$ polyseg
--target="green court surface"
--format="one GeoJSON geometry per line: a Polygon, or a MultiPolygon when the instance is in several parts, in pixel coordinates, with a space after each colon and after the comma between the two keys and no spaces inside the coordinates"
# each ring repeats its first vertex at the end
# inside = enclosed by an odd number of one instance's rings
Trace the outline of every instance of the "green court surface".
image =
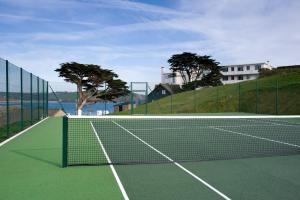
{"type": "MultiPolygon", "coordinates": [[[[216,199],[271,200],[293,200],[300,199],[300,154],[292,153],[294,155],[282,156],[275,155],[264,157],[247,158],[221,159],[192,162],[179,162],[180,168],[176,163],[132,164],[117,164],[113,166],[129,198],[134,200],[145,199],[200,199],[211,200],[216,199]],[[205,185],[205,183],[219,191],[218,193],[205,185]],[[224,194],[223,198],[220,194],[224,194]]],[[[0,199],[75,199],[123,199],[123,195],[109,165],[91,166],[73,166],[62,169],[62,118],[49,118],[43,122],[0,148],[0,199]]],[[[137,132],[144,127],[134,127],[131,131],[147,141],[147,136],[137,132]]],[[[292,142],[296,137],[292,135],[287,142],[292,142]]],[[[177,152],[173,156],[186,156],[177,152]]],[[[300,134],[300,130],[293,130],[295,134],[300,134]]],[[[132,147],[133,151],[141,151],[136,147],[132,147]]],[[[101,131],[94,122],[95,130],[101,131]]],[[[162,146],[159,150],[169,151],[162,146]]],[[[121,122],[117,122],[125,127],[127,125],[121,122]]],[[[114,133],[119,133],[114,126],[114,133]]],[[[131,153],[124,151],[124,156],[131,153]]],[[[108,152],[112,157],[114,152],[108,152]]],[[[101,126],[110,126],[108,123],[101,126]]],[[[162,134],[159,131],[153,133],[162,134]]],[[[280,149],[284,152],[288,149],[280,149]]],[[[229,145],[224,147],[230,149],[229,145]]],[[[102,156],[103,158],[103,152],[99,152],[102,156]]],[[[108,137],[106,141],[112,139],[108,137]]]]}
{"type": "Polygon", "coordinates": [[[62,141],[61,138],[62,122],[61,118],[50,118],[0,148],[0,199],[11,200],[18,200],[63,199],[122,199],[122,196],[111,172],[109,166],[93,167],[79,167],[61,168],[62,141]]]}

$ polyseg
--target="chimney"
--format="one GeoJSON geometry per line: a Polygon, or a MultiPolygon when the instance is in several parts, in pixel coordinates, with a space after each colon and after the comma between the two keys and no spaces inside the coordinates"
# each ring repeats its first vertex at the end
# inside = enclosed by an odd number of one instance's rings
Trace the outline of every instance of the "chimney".
{"type": "Polygon", "coordinates": [[[164,67],[161,67],[161,83],[164,83],[164,67]]]}

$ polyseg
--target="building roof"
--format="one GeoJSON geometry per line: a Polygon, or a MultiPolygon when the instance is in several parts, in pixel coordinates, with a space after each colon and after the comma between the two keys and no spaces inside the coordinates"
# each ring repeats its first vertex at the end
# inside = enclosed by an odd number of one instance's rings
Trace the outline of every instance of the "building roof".
{"type": "Polygon", "coordinates": [[[165,84],[159,83],[161,84],[156,85],[153,91],[152,92],[156,90],[156,88],[161,87],[168,91],[169,93],[174,94],[180,92],[181,90],[180,86],[176,84],[165,84]]]}
{"type": "Polygon", "coordinates": [[[239,66],[252,65],[258,65],[267,64],[269,63],[262,62],[260,63],[255,63],[241,64],[237,64],[223,65],[220,67],[226,67],[235,66],[239,66]]]}
{"type": "Polygon", "coordinates": [[[117,103],[116,103],[112,106],[121,106],[130,104],[130,102],[119,102],[117,103]]]}

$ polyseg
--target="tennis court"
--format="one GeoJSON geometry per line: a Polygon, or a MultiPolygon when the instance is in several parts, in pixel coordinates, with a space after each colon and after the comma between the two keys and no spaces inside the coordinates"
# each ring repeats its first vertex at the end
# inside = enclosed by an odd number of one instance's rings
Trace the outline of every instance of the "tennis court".
{"type": "Polygon", "coordinates": [[[300,118],[296,116],[282,116],[278,117],[268,116],[128,116],[84,117],[69,116],[65,118],[64,149],[64,166],[91,165],[110,166],[124,199],[297,199],[300,194],[298,190],[299,182],[295,179],[295,175],[300,176],[297,168],[293,163],[299,163],[300,143],[300,118]]]}
{"type": "Polygon", "coordinates": [[[87,117],[82,118],[68,117],[68,149],[62,149],[62,131],[63,127],[62,118],[48,118],[36,125],[0,147],[0,171],[1,175],[0,186],[1,199],[96,199],[205,199],[209,200],[220,199],[300,199],[300,178],[299,133],[299,117],[295,116],[284,118],[280,117],[256,118],[249,116],[236,118],[234,116],[224,119],[222,115],[217,119],[206,116],[163,117],[159,118],[152,116],[129,116],[123,117],[107,116],[103,118],[87,117]],[[62,168],[62,150],[68,150],[67,163],[68,167],[62,168]]]}

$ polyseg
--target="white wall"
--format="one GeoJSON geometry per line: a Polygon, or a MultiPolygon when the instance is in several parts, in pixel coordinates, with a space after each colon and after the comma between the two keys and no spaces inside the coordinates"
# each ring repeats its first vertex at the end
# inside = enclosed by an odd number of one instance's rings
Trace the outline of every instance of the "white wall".
{"type": "MultiPolygon", "coordinates": [[[[222,71],[221,72],[224,76],[228,77],[228,80],[226,81],[222,79],[223,84],[228,84],[235,83],[243,81],[252,80],[258,78],[259,72],[259,70],[255,67],[258,66],[262,68],[272,69],[272,66],[268,63],[254,63],[252,64],[233,65],[229,65],[223,66],[228,68],[228,72],[222,71]],[[239,66],[240,67],[244,70],[242,71],[238,71],[239,66]],[[239,76],[243,76],[243,80],[239,80],[239,76]],[[235,69],[232,72],[231,68],[235,69]],[[232,76],[234,79],[233,81],[231,78],[232,76]],[[249,66],[248,68],[246,67],[249,66]]],[[[180,73],[177,72],[175,77],[168,77],[173,73],[168,72],[164,72],[164,68],[162,66],[161,71],[161,83],[165,83],[182,85],[184,82],[180,74],[180,73]]],[[[207,71],[203,73],[209,73],[209,71],[207,71]]]]}

